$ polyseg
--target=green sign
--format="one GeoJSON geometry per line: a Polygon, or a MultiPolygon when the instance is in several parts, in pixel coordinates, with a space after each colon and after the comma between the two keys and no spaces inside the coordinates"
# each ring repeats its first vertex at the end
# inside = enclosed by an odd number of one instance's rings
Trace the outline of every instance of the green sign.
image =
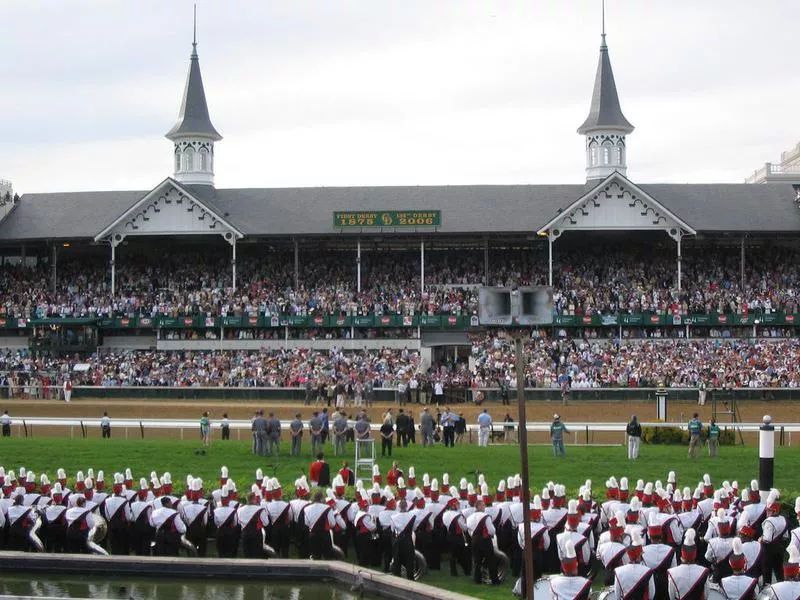
{"type": "Polygon", "coordinates": [[[337,211],[333,213],[333,228],[372,228],[395,227],[439,227],[441,223],[441,210],[414,210],[392,211],[378,211],[367,210],[363,211],[337,211]]]}

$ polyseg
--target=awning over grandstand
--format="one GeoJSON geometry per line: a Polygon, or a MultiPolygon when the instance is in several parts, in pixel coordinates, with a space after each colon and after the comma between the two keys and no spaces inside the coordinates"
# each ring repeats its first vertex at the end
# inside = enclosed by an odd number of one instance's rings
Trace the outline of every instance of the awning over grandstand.
{"type": "Polygon", "coordinates": [[[95,235],[95,241],[109,239],[113,244],[117,244],[129,236],[166,235],[221,235],[228,241],[242,238],[243,234],[226,217],[226,213],[220,210],[207,198],[203,198],[171,178],[167,178],[117,216],[114,220],[95,235]]]}
{"type": "Polygon", "coordinates": [[[619,173],[614,173],[589,190],[569,205],[559,210],[557,215],[538,230],[539,235],[547,235],[552,239],[558,238],[565,230],[657,230],[666,231],[674,240],[686,234],[693,235],[697,232],[681,218],[649,194],[619,173]]]}

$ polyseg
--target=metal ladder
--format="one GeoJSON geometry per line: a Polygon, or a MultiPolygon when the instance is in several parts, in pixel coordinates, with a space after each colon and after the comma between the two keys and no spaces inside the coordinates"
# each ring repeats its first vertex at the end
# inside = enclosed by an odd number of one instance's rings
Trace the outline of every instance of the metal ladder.
{"type": "Polygon", "coordinates": [[[363,481],[372,482],[373,467],[376,461],[375,439],[371,438],[360,440],[356,438],[355,445],[355,479],[363,481]]]}

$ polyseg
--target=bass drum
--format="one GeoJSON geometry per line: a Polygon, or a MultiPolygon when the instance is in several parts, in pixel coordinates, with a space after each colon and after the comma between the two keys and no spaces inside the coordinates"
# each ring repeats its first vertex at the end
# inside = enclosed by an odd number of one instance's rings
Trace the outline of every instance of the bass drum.
{"type": "MultiPolygon", "coordinates": [[[[505,581],[510,571],[510,561],[508,556],[503,552],[496,548],[494,550],[494,554],[497,567],[497,572],[498,578],[501,583],[505,581]]],[[[491,578],[488,570],[484,567],[482,570],[482,580],[484,584],[491,584],[491,578]]]]}
{"type": "Polygon", "coordinates": [[[705,600],[727,600],[727,597],[722,589],[718,584],[714,583],[709,583],[708,590],[708,594],[705,600]]]}
{"type": "MultiPolygon", "coordinates": [[[[423,554],[417,550],[415,550],[414,570],[413,579],[416,581],[421,580],[427,573],[428,568],[427,566],[427,562],[423,554]]],[[[400,573],[400,577],[407,578],[407,571],[405,566],[401,565],[400,573]]],[[[390,572],[394,564],[394,559],[391,560],[390,567],[390,572]]]]}

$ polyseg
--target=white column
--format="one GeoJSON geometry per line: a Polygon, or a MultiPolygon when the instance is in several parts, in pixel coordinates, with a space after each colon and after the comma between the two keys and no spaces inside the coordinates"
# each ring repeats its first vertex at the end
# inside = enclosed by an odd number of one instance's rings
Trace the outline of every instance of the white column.
{"type": "Polygon", "coordinates": [[[361,243],[359,238],[357,241],[357,292],[361,294],[361,243]]]}
{"type": "Polygon", "coordinates": [[[425,288],[425,251],[424,240],[421,240],[420,245],[420,259],[421,269],[420,276],[421,294],[424,294],[425,288]]]}
{"type": "Polygon", "coordinates": [[[489,286],[489,243],[488,238],[484,240],[484,267],[485,285],[489,286]]]}
{"type": "Polygon", "coordinates": [[[52,290],[54,294],[56,292],[57,280],[57,247],[55,243],[53,243],[52,250],[52,290]]]}
{"type": "Polygon", "coordinates": [[[111,270],[111,293],[113,297],[115,294],[115,249],[116,247],[112,240],[111,247],[111,258],[110,262],[111,270]]]}
{"type": "Polygon", "coordinates": [[[679,293],[682,288],[682,265],[681,242],[681,236],[677,236],[677,286],[679,293]]]}
{"type": "Polygon", "coordinates": [[[740,287],[743,292],[745,285],[745,239],[743,236],[741,240],[740,263],[740,287]]]}
{"type": "Polygon", "coordinates": [[[296,291],[299,287],[299,246],[298,242],[296,238],[293,239],[294,249],[294,287],[296,291]]]}
{"type": "Polygon", "coordinates": [[[548,284],[551,288],[553,285],[553,239],[550,233],[548,231],[548,274],[548,284]]]}
{"type": "Polygon", "coordinates": [[[235,291],[237,286],[236,283],[236,240],[234,236],[231,244],[232,246],[232,258],[231,262],[232,270],[232,287],[235,291]]]}

